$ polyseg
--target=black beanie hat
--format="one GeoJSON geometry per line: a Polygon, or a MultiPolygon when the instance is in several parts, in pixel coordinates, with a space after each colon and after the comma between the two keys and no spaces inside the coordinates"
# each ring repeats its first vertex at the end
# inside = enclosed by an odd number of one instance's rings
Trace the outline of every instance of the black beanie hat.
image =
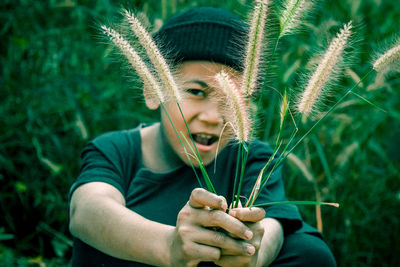
{"type": "Polygon", "coordinates": [[[197,7],[176,15],[167,20],[157,33],[154,34],[155,40],[164,56],[165,56],[174,64],[189,60],[205,60],[224,64],[240,71],[243,70],[242,61],[245,47],[244,42],[248,27],[239,17],[224,9],[208,7],[197,7]]]}

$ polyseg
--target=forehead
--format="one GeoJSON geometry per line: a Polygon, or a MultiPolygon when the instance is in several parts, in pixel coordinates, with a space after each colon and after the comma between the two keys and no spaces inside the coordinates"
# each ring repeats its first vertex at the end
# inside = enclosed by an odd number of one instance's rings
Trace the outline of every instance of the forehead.
{"type": "Polygon", "coordinates": [[[230,75],[231,79],[235,80],[235,82],[238,82],[242,75],[241,73],[223,64],[206,61],[186,61],[182,63],[177,67],[178,79],[184,83],[193,80],[201,81],[205,83],[211,87],[216,87],[215,75],[222,71],[224,71],[230,75]]]}

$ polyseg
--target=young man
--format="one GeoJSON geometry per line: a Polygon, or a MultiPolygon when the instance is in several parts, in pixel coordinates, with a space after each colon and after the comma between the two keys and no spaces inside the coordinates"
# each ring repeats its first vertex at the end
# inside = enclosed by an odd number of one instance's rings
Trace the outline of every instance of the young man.
{"type": "MultiPolygon", "coordinates": [[[[244,37],[246,26],[240,19],[225,10],[204,7],[191,9],[168,20],[158,32],[155,37],[167,47],[177,70],[177,76],[184,95],[181,107],[194,141],[219,196],[200,188],[186,155],[165,112],[161,111],[161,122],[131,130],[114,132],[103,135],[90,142],[83,151],[81,173],[70,192],[70,231],[75,236],[73,260],[73,266],[256,266],[334,266],[336,261],[316,230],[303,223],[296,207],[289,205],[266,208],[240,208],[227,210],[229,203],[225,199],[231,199],[236,162],[237,147],[228,134],[219,136],[226,121],[219,104],[214,98],[221,91],[213,77],[223,69],[235,83],[239,83],[243,67],[240,60],[243,54],[243,48],[237,41],[244,37]],[[215,172],[213,167],[218,143],[220,148],[215,172]]],[[[271,155],[271,149],[265,144],[256,140],[252,143],[243,183],[243,195],[249,195],[259,171],[271,155]]],[[[271,178],[257,201],[261,203],[286,199],[279,169],[271,178]]],[[[166,103],[166,109],[178,132],[182,131],[190,140],[176,103],[166,103]]],[[[157,109],[158,105],[146,97],[147,107],[157,109]]]]}

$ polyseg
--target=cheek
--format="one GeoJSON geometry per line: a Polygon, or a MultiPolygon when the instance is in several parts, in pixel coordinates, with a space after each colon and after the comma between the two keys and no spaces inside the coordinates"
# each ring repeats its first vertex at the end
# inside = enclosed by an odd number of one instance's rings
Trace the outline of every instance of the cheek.
{"type": "Polygon", "coordinates": [[[164,130],[165,136],[169,143],[174,149],[176,151],[180,150],[182,146],[179,140],[178,135],[179,133],[179,137],[183,140],[181,141],[185,143],[184,139],[182,139],[181,134],[181,132],[186,133],[186,127],[184,122],[182,119],[181,115],[178,110],[178,112],[169,112],[168,115],[165,113],[162,114],[161,121],[162,126],[164,130]]]}
{"type": "Polygon", "coordinates": [[[166,139],[171,143],[175,138],[176,140],[176,132],[179,132],[180,130],[177,121],[172,118],[171,118],[173,122],[173,126],[171,123],[167,115],[165,114],[163,114],[161,123],[164,130],[164,132],[166,139]]]}
{"type": "MultiPolygon", "coordinates": [[[[204,109],[204,105],[208,103],[201,99],[197,99],[185,98],[182,100],[179,105],[180,105],[183,115],[187,118],[194,116],[203,106],[204,109]]],[[[178,112],[180,112],[179,110],[178,108],[178,112]]]]}
{"type": "Polygon", "coordinates": [[[180,112],[178,108],[176,103],[168,103],[166,104],[165,105],[165,110],[162,111],[161,118],[164,126],[173,129],[173,126],[171,125],[171,121],[176,128],[180,123],[182,121],[180,112]]]}

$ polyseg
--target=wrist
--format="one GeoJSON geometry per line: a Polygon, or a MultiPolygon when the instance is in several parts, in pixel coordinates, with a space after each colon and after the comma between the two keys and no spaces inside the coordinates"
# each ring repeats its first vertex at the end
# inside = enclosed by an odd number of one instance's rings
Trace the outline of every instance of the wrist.
{"type": "Polygon", "coordinates": [[[264,228],[264,234],[261,243],[258,255],[257,266],[267,266],[271,264],[275,259],[278,255],[282,247],[284,239],[283,230],[282,226],[276,219],[270,218],[266,218],[261,221],[264,228]]]}
{"type": "Polygon", "coordinates": [[[161,251],[163,252],[161,253],[160,254],[160,259],[161,265],[159,266],[167,267],[171,267],[173,266],[173,262],[174,242],[174,238],[176,229],[177,228],[172,226],[167,229],[165,237],[164,247],[161,251]]]}

